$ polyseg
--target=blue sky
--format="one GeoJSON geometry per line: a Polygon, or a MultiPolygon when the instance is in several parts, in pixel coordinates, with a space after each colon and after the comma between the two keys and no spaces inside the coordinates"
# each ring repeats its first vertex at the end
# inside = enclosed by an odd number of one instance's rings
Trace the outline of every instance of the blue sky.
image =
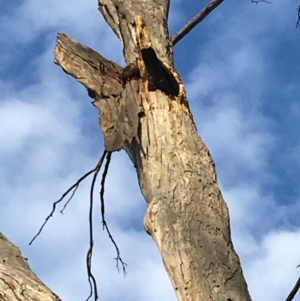
{"type": "MultiPolygon", "coordinates": [[[[300,32],[295,30],[298,2],[294,0],[274,1],[272,5],[263,4],[255,5],[249,0],[237,1],[226,1],[210,16],[175,47],[175,63],[184,80],[193,114],[200,134],[208,146],[216,162],[219,182],[230,211],[233,241],[240,258],[252,298],[257,301],[269,300],[278,301],[284,300],[299,276],[300,250],[300,133],[300,66],[299,62],[300,32]]],[[[80,176],[95,165],[102,151],[103,140],[98,124],[98,114],[84,88],[53,63],[56,32],[64,32],[110,59],[123,65],[121,46],[98,12],[96,1],[25,0],[21,1],[6,1],[0,12],[0,87],[1,91],[0,106],[0,231],[20,247],[35,273],[56,293],[65,301],[85,300],[89,292],[85,266],[85,259],[88,243],[89,179],[83,184],[63,215],[57,212],[31,247],[27,246],[52,208],[52,203],[80,176]]],[[[95,212],[95,246],[93,269],[98,279],[100,300],[143,300],[147,301],[172,300],[176,298],[154,242],[144,231],[142,223],[146,205],[140,193],[134,168],[124,152],[114,153],[107,181],[106,196],[107,221],[120,248],[122,258],[128,265],[126,279],[116,271],[114,258],[116,253],[102,228],[99,207],[95,212]]],[[[170,16],[170,30],[173,34],[205,5],[205,1],[177,1],[172,2],[170,16]]],[[[294,300],[300,300],[300,294],[294,300]]]]}

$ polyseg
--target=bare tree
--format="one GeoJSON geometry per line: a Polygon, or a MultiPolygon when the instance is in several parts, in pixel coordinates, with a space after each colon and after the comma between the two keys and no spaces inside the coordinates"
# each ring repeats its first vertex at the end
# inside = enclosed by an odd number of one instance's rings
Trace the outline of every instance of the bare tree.
{"type": "MultiPolygon", "coordinates": [[[[148,205],[144,220],[145,229],[153,238],[160,252],[166,270],[170,278],[179,301],[215,300],[226,301],[251,300],[243,274],[239,258],[232,245],[228,210],[218,185],[215,165],[209,151],[197,132],[182,80],[173,63],[173,46],[224,0],[215,0],[210,3],[174,37],[169,36],[168,26],[169,0],[98,0],[99,9],[106,21],[123,44],[123,50],[126,67],[124,68],[106,59],[91,49],[78,43],[65,34],[58,34],[55,52],[55,62],[66,72],[83,84],[100,113],[100,126],[104,134],[105,148],[108,153],[124,149],[135,166],[141,191],[148,205]]],[[[28,288],[34,290],[36,285],[43,288],[42,300],[60,300],[32,275],[26,262],[20,260],[20,253],[1,235],[0,250],[14,250],[11,256],[1,257],[0,270],[0,300],[23,300],[23,295],[28,294],[28,288]],[[4,268],[9,264],[5,258],[9,258],[14,271],[23,271],[13,279],[10,272],[4,268]],[[30,285],[21,286],[27,278],[30,285]],[[15,264],[11,258],[18,258],[15,264]]],[[[32,296],[28,300],[35,300],[32,296]]]]}
{"type": "MultiPolygon", "coordinates": [[[[145,229],[153,238],[161,254],[165,268],[169,275],[179,300],[250,300],[238,256],[234,250],[231,240],[228,210],[217,183],[215,166],[208,149],[199,136],[190,111],[183,83],[173,64],[173,45],[188,32],[189,25],[173,38],[169,36],[167,24],[169,8],[169,0],[152,1],[148,0],[98,0],[99,9],[107,22],[123,44],[123,50],[126,67],[123,68],[107,60],[100,55],[63,34],[59,34],[55,51],[55,62],[86,87],[100,113],[100,124],[105,138],[105,147],[108,152],[124,149],[136,168],[140,187],[148,205],[148,209],[144,219],[145,229]]],[[[223,1],[214,1],[200,12],[202,19],[214,8],[223,1]]]]}

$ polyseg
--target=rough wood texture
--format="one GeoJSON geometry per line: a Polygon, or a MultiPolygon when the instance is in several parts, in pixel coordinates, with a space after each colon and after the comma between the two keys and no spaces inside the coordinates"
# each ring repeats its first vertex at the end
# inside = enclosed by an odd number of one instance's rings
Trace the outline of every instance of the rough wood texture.
{"type": "MultiPolygon", "coordinates": [[[[99,0],[99,8],[106,20],[123,43],[126,63],[132,71],[123,84],[118,81],[116,74],[127,74],[126,68],[122,70],[113,63],[104,80],[98,69],[100,57],[91,54],[91,49],[80,46],[77,51],[59,36],[56,51],[56,63],[83,84],[88,89],[93,91],[96,103],[103,98],[102,86],[106,81],[111,89],[104,107],[99,104],[101,118],[109,120],[115,118],[122,121],[117,126],[115,119],[112,123],[116,130],[111,139],[121,141],[118,146],[122,145],[137,168],[139,184],[148,206],[144,221],[145,228],[155,241],[161,254],[164,265],[169,275],[179,301],[247,301],[251,300],[246,286],[238,256],[234,250],[231,239],[228,210],[217,183],[215,165],[207,148],[199,136],[189,108],[184,87],[179,75],[173,66],[172,50],[167,27],[167,21],[169,2],[162,0],[99,0]],[[128,103],[132,104],[130,119],[137,129],[137,134],[134,129],[130,134],[125,134],[117,128],[123,122],[118,108],[121,99],[124,107],[128,103]]],[[[105,135],[106,131],[102,125],[108,121],[104,120],[100,124],[105,135]]]]}
{"type": "Polygon", "coordinates": [[[139,56],[139,52],[135,41],[134,18],[137,16],[142,16],[150,33],[153,46],[159,59],[163,61],[173,62],[172,50],[172,46],[170,41],[167,23],[168,19],[169,4],[169,0],[158,0],[154,1],[144,0],[137,0],[133,1],[127,0],[98,0],[98,7],[107,22],[122,42],[124,46],[124,56],[126,64],[129,64],[135,61],[139,56]]]}
{"type": "Polygon", "coordinates": [[[23,258],[19,249],[15,246],[0,232],[0,300],[3,301],[61,301],[61,299],[50,290],[31,270],[26,259],[23,258]]]}
{"type": "Polygon", "coordinates": [[[123,68],[116,64],[106,59],[91,49],[80,44],[65,34],[58,34],[55,52],[55,63],[59,64],[63,69],[67,73],[74,77],[87,88],[88,95],[96,100],[92,103],[99,109],[100,115],[99,122],[104,135],[105,145],[107,151],[113,151],[120,150],[125,142],[131,142],[133,138],[137,136],[138,118],[138,114],[139,110],[135,98],[139,96],[133,75],[130,82],[126,81],[129,76],[127,68],[124,75],[123,68]]]}

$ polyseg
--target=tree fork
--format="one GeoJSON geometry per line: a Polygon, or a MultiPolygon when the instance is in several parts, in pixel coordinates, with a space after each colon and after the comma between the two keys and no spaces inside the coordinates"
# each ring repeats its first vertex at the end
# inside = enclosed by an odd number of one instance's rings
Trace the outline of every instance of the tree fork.
{"type": "Polygon", "coordinates": [[[238,256],[234,250],[231,239],[228,210],[217,183],[215,165],[207,148],[199,136],[189,109],[183,84],[173,64],[172,47],[168,32],[167,23],[169,1],[123,0],[98,0],[99,8],[105,19],[122,42],[124,47],[123,52],[127,67],[123,68],[107,60],[89,48],[81,45],[65,35],[59,33],[55,53],[55,62],[85,86],[100,112],[100,123],[104,136],[106,150],[115,151],[124,148],[136,167],[140,187],[148,206],[144,221],[145,228],[155,241],[161,254],[163,262],[175,290],[178,300],[182,301],[215,300],[226,301],[251,300],[246,285],[238,256]]]}

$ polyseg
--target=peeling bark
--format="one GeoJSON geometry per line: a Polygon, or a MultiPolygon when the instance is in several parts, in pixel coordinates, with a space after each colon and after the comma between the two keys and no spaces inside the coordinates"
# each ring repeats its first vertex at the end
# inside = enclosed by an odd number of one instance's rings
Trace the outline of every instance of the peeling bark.
{"type": "Polygon", "coordinates": [[[61,299],[55,294],[32,272],[26,259],[21,254],[20,250],[14,245],[0,232],[0,300],[3,301],[61,301],[61,299]]]}
{"type": "Polygon", "coordinates": [[[153,238],[161,254],[164,265],[174,287],[178,300],[183,301],[199,301],[207,300],[232,301],[251,300],[244,279],[239,259],[234,249],[231,239],[228,209],[218,186],[215,165],[208,149],[199,136],[190,111],[183,83],[173,64],[172,48],[167,26],[169,1],[123,0],[98,0],[99,8],[105,19],[122,42],[125,61],[128,67],[123,68],[105,59],[90,49],[59,34],[55,54],[55,62],[84,85],[95,99],[94,103],[100,110],[100,125],[104,134],[106,150],[118,150],[122,147],[136,166],[140,188],[148,206],[144,221],[145,229],[153,238]],[[106,73],[101,72],[101,62],[106,67],[106,73]]]}

